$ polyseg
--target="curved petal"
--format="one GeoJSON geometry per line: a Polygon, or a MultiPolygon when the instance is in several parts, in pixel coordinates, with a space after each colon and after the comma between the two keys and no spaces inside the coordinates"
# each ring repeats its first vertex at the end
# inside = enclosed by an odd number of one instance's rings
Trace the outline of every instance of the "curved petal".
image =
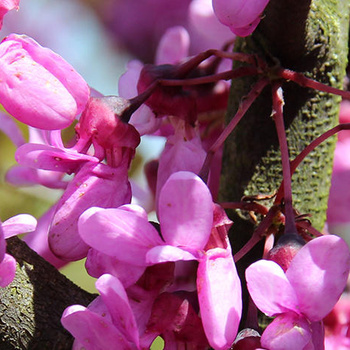
{"type": "Polygon", "coordinates": [[[3,259],[0,264],[0,287],[5,287],[10,284],[13,280],[15,276],[16,268],[16,262],[15,258],[8,254],[5,254],[3,259]]]}
{"type": "Polygon", "coordinates": [[[349,249],[345,241],[339,237],[332,235],[327,235],[315,239],[303,246],[291,262],[290,266],[286,273],[287,277],[295,291],[299,301],[300,311],[312,321],[320,321],[331,311],[344,290],[349,273],[350,267],[350,254],[349,249]]]}
{"type": "Polygon", "coordinates": [[[229,349],[236,336],[241,316],[242,307],[241,290],[241,285],[232,256],[228,250],[218,248],[207,251],[199,263],[197,274],[197,286],[201,317],[205,333],[211,346],[216,349],[223,350],[229,349]]]}
{"type": "Polygon", "coordinates": [[[122,261],[120,261],[116,258],[102,253],[96,250],[91,248],[88,253],[86,258],[85,267],[89,275],[93,277],[98,278],[102,275],[107,273],[119,278],[125,288],[129,287],[137,282],[144,272],[146,267],[140,266],[131,265],[122,261]]]}
{"type": "Polygon", "coordinates": [[[89,97],[89,87],[80,75],[61,57],[49,49],[42,47],[32,39],[23,35],[11,34],[2,41],[0,48],[1,69],[0,74],[0,102],[9,113],[22,122],[35,127],[48,130],[63,129],[72,123],[76,115],[81,113],[89,97]]]}
{"type": "Polygon", "coordinates": [[[125,338],[108,319],[91,311],[86,307],[79,305],[72,305],[65,309],[61,319],[62,325],[82,344],[86,350],[106,349],[113,349],[116,343],[119,345],[121,350],[128,350],[132,349],[125,338]]]}
{"type": "Polygon", "coordinates": [[[146,260],[147,264],[155,264],[172,261],[180,261],[195,260],[197,259],[194,255],[187,251],[180,248],[168,245],[160,245],[162,246],[157,246],[149,250],[146,255],[146,260]]]}
{"type": "Polygon", "coordinates": [[[182,60],[188,56],[189,49],[190,43],[190,37],[187,31],[184,27],[180,26],[175,26],[168,29],[163,35],[158,45],[155,60],[157,65],[166,64],[178,64],[182,60]]]}
{"type": "Polygon", "coordinates": [[[303,349],[308,344],[312,337],[308,321],[303,317],[301,317],[291,312],[289,313],[283,314],[275,318],[271,324],[266,328],[261,337],[261,347],[271,350],[290,350],[303,349]]]}
{"type": "Polygon", "coordinates": [[[298,300],[292,286],[288,280],[283,270],[279,265],[272,261],[264,260],[260,260],[249,266],[246,271],[246,277],[248,290],[256,306],[264,313],[269,316],[272,316],[286,312],[291,311],[298,313],[298,300]]]}
{"type": "Polygon", "coordinates": [[[64,172],[70,174],[74,172],[83,164],[87,162],[92,162],[96,163],[99,162],[98,158],[91,156],[82,154],[72,150],[66,149],[62,149],[42,144],[36,144],[28,143],[18,148],[15,155],[16,161],[23,166],[26,166],[34,168],[64,172]]]}
{"type": "Polygon", "coordinates": [[[109,311],[115,326],[128,340],[134,343],[138,346],[139,344],[139,336],[136,321],[129,303],[128,297],[124,288],[118,278],[108,274],[103,274],[96,282],[96,288],[100,293],[103,301],[109,311]]]}
{"type": "Polygon", "coordinates": [[[164,244],[155,228],[146,220],[142,217],[132,212],[121,209],[106,209],[95,212],[91,216],[88,210],[81,215],[79,222],[79,233],[84,242],[93,248],[107,255],[114,256],[121,261],[127,262],[132,265],[144,266],[146,263],[146,254],[149,249],[155,246],[164,244]]]}
{"type": "Polygon", "coordinates": [[[32,216],[28,214],[19,214],[6,220],[2,225],[3,230],[5,239],[12,237],[16,235],[24,233],[31,232],[35,230],[37,225],[37,220],[32,216]]]}
{"type": "MultiPolygon", "coordinates": [[[[131,201],[131,194],[130,185],[127,179],[127,168],[121,167],[113,168],[101,163],[86,163],[79,171],[70,183],[57,205],[57,209],[52,222],[49,234],[49,241],[50,247],[56,256],[68,260],[78,260],[86,256],[89,248],[79,235],[78,228],[78,220],[82,213],[87,209],[94,206],[105,208],[116,208],[131,201]]],[[[95,237],[97,232],[94,232],[95,237]]]]}
{"type": "Polygon", "coordinates": [[[213,213],[212,198],[209,190],[203,181],[197,175],[189,172],[181,171],[171,175],[163,187],[159,197],[159,206],[158,215],[162,234],[164,239],[168,244],[185,248],[191,250],[199,250],[203,248],[208,240],[213,222],[213,213]]]}

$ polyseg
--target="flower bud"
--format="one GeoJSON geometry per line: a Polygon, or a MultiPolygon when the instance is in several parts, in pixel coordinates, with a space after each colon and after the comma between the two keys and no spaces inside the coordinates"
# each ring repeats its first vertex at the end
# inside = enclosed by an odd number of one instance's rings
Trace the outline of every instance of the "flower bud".
{"type": "Polygon", "coordinates": [[[58,130],[68,127],[77,115],[81,113],[84,108],[89,96],[89,87],[82,77],[62,58],[52,51],[41,46],[31,38],[23,35],[11,34],[0,43],[0,104],[14,117],[27,125],[46,130],[58,130]]]}
{"type": "Polygon", "coordinates": [[[213,5],[214,11],[217,17],[221,23],[229,27],[234,34],[244,37],[250,35],[255,29],[259,23],[261,18],[261,14],[265,8],[269,0],[240,0],[236,1],[218,0],[213,0],[213,5]]]}
{"type": "Polygon", "coordinates": [[[106,149],[117,147],[129,147],[135,149],[138,145],[140,141],[140,136],[136,129],[131,125],[121,120],[121,118],[124,112],[128,110],[130,106],[130,101],[121,97],[113,96],[106,96],[108,97],[96,98],[90,98],[90,99],[81,117],[76,129],[81,138],[87,139],[91,138],[101,146],[106,149]]]}
{"type": "Polygon", "coordinates": [[[305,242],[299,235],[295,234],[285,234],[280,237],[277,243],[269,252],[266,258],[275,262],[282,267],[285,273],[286,272],[291,262],[294,257],[298,252],[305,244],[305,242]]]}
{"type": "Polygon", "coordinates": [[[239,332],[233,345],[230,350],[254,350],[261,347],[260,340],[260,334],[255,330],[250,328],[246,328],[239,332]]]}

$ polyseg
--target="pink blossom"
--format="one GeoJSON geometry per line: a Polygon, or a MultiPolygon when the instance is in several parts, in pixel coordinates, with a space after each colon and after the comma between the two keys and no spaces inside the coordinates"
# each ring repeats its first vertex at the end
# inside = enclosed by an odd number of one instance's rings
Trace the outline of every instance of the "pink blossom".
{"type": "Polygon", "coordinates": [[[261,16],[262,13],[269,1],[270,0],[237,0],[233,1],[221,0],[213,0],[213,5],[214,11],[220,22],[230,28],[232,32],[239,36],[245,37],[252,33],[260,22],[261,16]]]}
{"type": "Polygon", "coordinates": [[[47,130],[63,129],[71,124],[76,116],[82,112],[89,97],[89,87],[80,75],[62,58],[52,51],[41,46],[31,38],[22,35],[11,34],[0,43],[0,102],[9,113],[20,121],[34,127],[47,130]]]}
{"type": "MultiPolygon", "coordinates": [[[[124,206],[114,209],[91,208],[84,213],[79,220],[79,234],[88,245],[101,252],[133,265],[146,266],[174,261],[199,260],[197,275],[198,300],[200,304],[203,326],[210,345],[217,349],[226,349],[232,344],[237,332],[241,311],[241,298],[240,283],[233,260],[227,236],[217,240],[221,243],[205,251],[205,249],[213,230],[213,205],[211,196],[208,188],[195,174],[189,172],[181,171],[171,175],[164,185],[159,196],[158,214],[162,239],[154,226],[149,223],[145,212],[136,206],[124,206]]],[[[218,226],[228,224],[225,220],[219,220],[218,226]]],[[[218,228],[214,227],[215,233],[218,228]]]]}
{"type": "Polygon", "coordinates": [[[247,287],[254,302],[259,309],[270,317],[277,316],[264,332],[261,338],[262,347],[272,350],[285,349],[306,349],[310,342],[317,348],[316,344],[323,344],[323,334],[322,319],[331,311],[344,289],[350,269],[350,255],[348,245],[338,236],[327,235],[315,239],[300,249],[291,262],[285,274],[279,265],[272,261],[262,260],[252,264],[246,271],[247,287]]]}
{"type": "Polygon", "coordinates": [[[0,287],[5,287],[12,282],[15,276],[16,266],[16,260],[9,254],[5,253],[6,249],[6,243],[5,239],[12,237],[16,235],[28,232],[34,231],[37,223],[35,218],[30,215],[26,214],[21,214],[10,218],[2,223],[0,221],[0,287]]]}
{"type": "Polygon", "coordinates": [[[3,18],[5,14],[9,11],[13,9],[18,9],[20,0],[1,0],[0,3],[0,29],[2,28],[3,18]]]}

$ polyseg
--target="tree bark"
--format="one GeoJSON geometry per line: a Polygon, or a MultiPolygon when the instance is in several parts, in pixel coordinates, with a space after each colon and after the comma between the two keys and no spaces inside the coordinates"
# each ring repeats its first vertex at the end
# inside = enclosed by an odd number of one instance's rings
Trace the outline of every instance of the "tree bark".
{"type": "MultiPolygon", "coordinates": [[[[342,87],[347,62],[349,22],[349,2],[345,0],[307,0],[303,1],[287,0],[271,0],[257,29],[250,37],[238,39],[235,44],[235,51],[257,54],[270,65],[279,64],[283,67],[304,73],[308,77],[338,88],[342,87]]],[[[282,178],[281,161],[277,135],[271,115],[271,90],[267,87],[256,101],[230,136],[225,145],[220,194],[220,201],[239,201],[243,195],[272,194],[280,185],[282,178]]],[[[314,139],[338,123],[340,97],[301,87],[292,82],[285,82],[283,86],[285,103],[284,115],[290,155],[291,160],[314,139]]],[[[298,168],[292,179],[293,199],[294,206],[301,214],[311,214],[312,225],[318,230],[322,230],[325,220],[332,168],[332,161],[336,138],[334,137],[325,142],[309,155],[298,168]]],[[[238,251],[251,237],[255,227],[244,213],[233,212],[229,213],[234,222],[230,236],[234,252],[238,251]]],[[[233,81],[227,116],[227,122],[233,116],[241,100],[249,91],[256,79],[241,79],[233,81]]],[[[244,289],[244,301],[246,306],[248,296],[245,286],[244,271],[252,262],[262,258],[262,244],[259,244],[237,264],[244,289]]]]}
{"type": "Polygon", "coordinates": [[[60,319],[65,308],[70,305],[79,304],[87,306],[96,296],[85,291],[74,284],[64,276],[55,268],[30,249],[25,243],[16,237],[7,240],[7,252],[17,259],[17,269],[14,281],[7,288],[0,288],[0,350],[35,350],[65,350],[71,349],[74,338],[61,326],[60,319]]]}

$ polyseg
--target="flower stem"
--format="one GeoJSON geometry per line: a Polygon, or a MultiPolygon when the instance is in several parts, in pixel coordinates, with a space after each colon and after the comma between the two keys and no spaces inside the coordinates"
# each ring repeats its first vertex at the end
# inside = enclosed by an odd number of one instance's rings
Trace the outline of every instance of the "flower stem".
{"type": "Polygon", "coordinates": [[[281,86],[278,82],[272,85],[273,111],[272,116],[274,120],[278,136],[279,144],[281,153],[282,167],[284,186],[284,195],[285,217],[285,233],[291,234],[297,232],[295,224],[293,207],[292,200],[292,195],[291,176],[289,154],[288,145],[286,135],[284,122],[283,115],[283,104],[284,106],[283,94],[281,86]]]}

